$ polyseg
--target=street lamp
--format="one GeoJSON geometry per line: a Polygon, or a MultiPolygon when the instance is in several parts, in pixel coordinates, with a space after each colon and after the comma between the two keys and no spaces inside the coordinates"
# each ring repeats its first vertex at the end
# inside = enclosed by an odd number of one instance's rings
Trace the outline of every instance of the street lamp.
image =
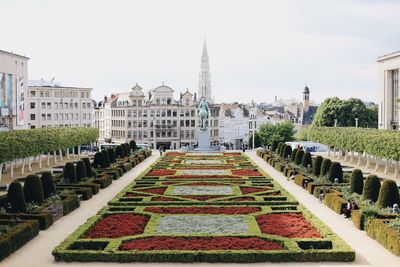
{"type": "Polygon", "coordinates": [[[355,118],[355,127],[358,127],[358,124],[359,118],[355,118]]]}

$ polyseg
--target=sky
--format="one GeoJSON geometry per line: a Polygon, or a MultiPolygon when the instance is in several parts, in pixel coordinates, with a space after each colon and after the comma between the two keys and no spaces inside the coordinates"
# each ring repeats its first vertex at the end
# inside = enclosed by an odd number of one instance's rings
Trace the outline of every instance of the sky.
{"type": "Polygon", "coordinates": [[[164,83],[175,90],[175,97],[188,88],[190,92],[197,92],[203,42],[206,37],[210,64],[212,94],[216,102],[272,102],[275,96],[284,99],[301,99],[305,83],[310,88],[312,101],[321,102],[328,97],[337,96],[341,98],[357,97],[367,101],[379,101],[379,84],[376,57],[400,50],[400,1],[322,0],[237,1],[231,0],[158,0],[129,1],[73,0],[26,0],[0,0],[0,50],[10,51],[29,57],[29,79],[54,79],[63,85],[93,87],[92,98],[100,101],[106,94],[129,91],[137,82],[146,91],[164,83]]]}

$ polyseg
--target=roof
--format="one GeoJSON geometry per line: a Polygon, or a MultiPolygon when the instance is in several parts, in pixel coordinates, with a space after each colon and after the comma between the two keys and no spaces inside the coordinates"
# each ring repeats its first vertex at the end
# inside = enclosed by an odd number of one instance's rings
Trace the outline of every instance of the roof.
{"type": "Polygon", "coordinates": [[[145,96],[142,90],[142,86],[141,88],[136,82],[136,84],[132,89],[132,90],[129,94],[129,96],[134,97],[143,97],[145,96]]]}
{"type": "Polygon", "coordinates": [[[308,89],[307,84],[304,89],[304,93],[309,94],[310,92],[309,87],[308,89]]]}
{"type": "Polygon", "coordinates": [[[167,86],[163,84],[163,85],[157,87],[152,90],[153,91],[168,91],[166,90],[173,92],[174,92],[174,90],[168,86],[167,86]]]}
{"type": "Polygon", "coordinates": [[[12,56],[18,57],[28,60],[30,59],[28,57],[17,54],[10,52],[2,50],[0,50],[0,53],[5,54],[12,56]]]}
{"type": "Polygon", "coordinates": [[[387,54],[381,56],[377,58],[377,62],[379,62],[392,58],[399,57],[400,55],[400,51],[397,51],[387,54]]]}

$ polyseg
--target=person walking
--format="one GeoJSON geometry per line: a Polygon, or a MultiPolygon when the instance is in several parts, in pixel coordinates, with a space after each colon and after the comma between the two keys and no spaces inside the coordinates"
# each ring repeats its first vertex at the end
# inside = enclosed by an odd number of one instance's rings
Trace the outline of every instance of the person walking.
{"type": "Polygon", "coordinates": [[[164,146],[160,145],[159,150],[160,156],[162,156],[163,152],[163,147],[164,146]]]}

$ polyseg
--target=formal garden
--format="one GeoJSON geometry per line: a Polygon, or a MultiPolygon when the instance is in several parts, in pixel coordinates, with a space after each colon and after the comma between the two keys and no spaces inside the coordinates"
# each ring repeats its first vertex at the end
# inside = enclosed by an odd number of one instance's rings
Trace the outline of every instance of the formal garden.
{"type": "Polygon", "coordinates": [[[90,218],[52,251],[56,261],[107,262],[211,262],[286,262],[329,261],[350,262],[355,260],[355,252],[315,216],[299,204],[297,200],[252,162],[244,153],[234,153],[168,152],[146,170],[99,211],[96,216],[90,218]]]}
{"type": "MultiPolygon", "coordinates": [[[[48,229],[57,220],[67,215],[80,206],[80,202],[89,200],[94,195],[101,193],[101,189],[107,188],[112,182],[137,165],[147,157],[151,155],[151,150],[138,149],[134,141],[129,144],[122,144],[115,149],[104,150],[92,156],[87,156],[64,164],[60,162],[61,171],[43,171],[17,179],[8,186],[8,193],[0,196],[0,260],[5,258],[33,238],[38,235],[39,231],[48,229]]],[[[60,156],[68,157],[68,155],[79,151],[78,146],[94,142],[98,137],[98,130],[86,128],[72,128],[66,129],[52,128],[45,129],[14,131],[0,134],[2,145],[0,151],[0,164],[19,158],[46,154],[52,151],[60,156]]]]}

